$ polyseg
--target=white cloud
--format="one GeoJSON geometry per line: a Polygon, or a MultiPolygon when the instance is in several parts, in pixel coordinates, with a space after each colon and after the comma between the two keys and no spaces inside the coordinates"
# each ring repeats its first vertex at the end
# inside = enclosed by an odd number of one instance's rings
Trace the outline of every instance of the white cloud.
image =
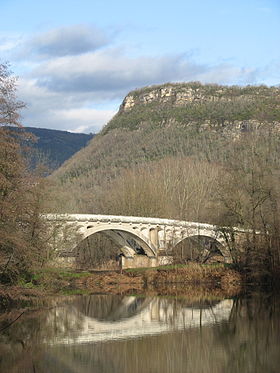
{"type": "Polygon", "coordinates": [[[17,44],[16,42],[12,40],[7,40],[4,39],[0,40],[0,52],[6,52],[12,50],[17,44]]]}
{"type": "MultiPolygon", "coordinates": [[[[24,73],[19,82],[19,98],[27,103],[28,107],[23,114],[23,124],[29,126],[51,128],[75,131],[97,132],[114,114],[116,107],[130,90],[153,84],[159,84],[167,82],[192,81],[200,81],[206,83],[235,84],[253,84],[256,79],[257,70],[240,68],[230,64],[219,64],[212,66],[197,63],[185,54],[177,55],[146,56],[130,57],[122,48],[111,45],[103,32],[92,27],[79,25],[53,30],[37,36],[24,45],[24,58],[20,63],[24,73]],[[102,110],[97,108],[102,103],[102,110]],[[26,51],[32,51],[31,55],[26,51]]],[[[6,48],[13,48],[12,44],[6,44],[6,48]]]]}
{"type": "Polygon", "coordinates": [[[59,122],[64,123],[65,129],[72,132],[96,132],[113,117],[116,111],[110,110],[101,110],[81,108],[75,108],[77,109],[63,110],[59,110],[53,111],[52,115],[54,122],[61,121],[59,122]]]}
{"type": "Polygon", "coordinates": [[[45,87],[54,92],[104,92],[108,92],[108,96],[112,96],[112,94],[121,95],[136,87],[141,87],[147,85],[161,83],[169,81],[177,81],[200,80],[204,82],[231,83],[237,84],[241,82],[252,83],[253,71],[239,68],[227,64],[223,64],[211,67],[203,64],[197,64],[187,58],[183,55],[154,57],[150,56],[144,56],[136,58],[130,58],[123,54],[117,49],[107,48],[107,49],[77,56],[69,56],[58,58],[45,62],[33,72],[38,78],[38,83],[41,87],[45,87]]]}
{"type": "Polygon", "coordinates": [[[11,56],[16,49],[19,48],[22,42],[22,38],[20,35],[16,34],[11,34],[1,33],[0,31],[0,46],[1,58],[6,59],[10,59],[11,56]]]}
{"type": "Polygon", "coordinates": [[[27,107],[22,114],[22,121],[25,126],[30,126],[66,130],[74,132],[93,132],[95,133],[111,119],[115,113],[115,110],[111,109],[96,109],[83,107],[86,101],[83,95],[81,96],[69,96],[59,93],[52,92],[44,87],[40,87],[36,84],[36,80],[29,80],[25,79],[19,81],[18,97],[26,102],[27,107]]]}
{"type": "Polygon", "coordinates": [[[29,44],[29,48],[33,53],[49,57],[72,55],[77,55],[98,49],[108,43],[108,39],[102,31],[92,26],[82,25],[74,25],[71,26],[54,29],[36,36],[29,44]]]}

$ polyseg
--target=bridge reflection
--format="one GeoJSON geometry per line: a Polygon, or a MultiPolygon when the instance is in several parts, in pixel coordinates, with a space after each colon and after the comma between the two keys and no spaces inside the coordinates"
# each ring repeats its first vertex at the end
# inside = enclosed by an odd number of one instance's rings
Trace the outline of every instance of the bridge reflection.
{"type": "Polygon", "coordinates": [[[171,332],[175,330],[181,330],[219,323],[229,320],[233,305],[233,301],[229,299],[214,302],[194,303],[190,303],[187,298],[141,297],[132,296],[96,295],[78,298],[71,304],[51,310],[48,317],[47,322],[48,326],[56,331],[52,338],[48,339],[47,343],[53,345],[67,344],[76,345],[86,343],[91,343],[104,342],[114,340],[136,338],[148,335],[157,335],[171,332]]]}

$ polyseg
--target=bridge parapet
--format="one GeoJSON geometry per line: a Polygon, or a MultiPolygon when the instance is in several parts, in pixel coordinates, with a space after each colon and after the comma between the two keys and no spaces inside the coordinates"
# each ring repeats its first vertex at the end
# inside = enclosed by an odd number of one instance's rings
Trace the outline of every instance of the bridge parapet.
{"type": "MultiPolygon", "coordinates": [[[[164,225],[174,227],[186,227],[195,228],[214,229],[219,227],[214,225],[204,223],[192,222],[160,218],[139,217],[131,216],[123,216],[107,215],[85,214],[43,214],[42,216],[47,220],[52,221],[87,222],[102,222],[129,223],[134,224],[159,225],[164,225]]],[[[239,230],[239,228],[235,228],[233,229],[239,230]]]]}

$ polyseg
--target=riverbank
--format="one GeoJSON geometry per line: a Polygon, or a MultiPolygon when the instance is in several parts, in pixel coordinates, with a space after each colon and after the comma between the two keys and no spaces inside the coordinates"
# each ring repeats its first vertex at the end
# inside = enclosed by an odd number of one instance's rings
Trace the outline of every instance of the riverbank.
{"type": "Polygon", "coordinates": [[[177,287],[183,288],[187,286],[201,286],[210,289],[220,289],[221,291],[230,293],[240,291],[242,287],[242,277],[240,273],[227,266],[221,264],[211,265],[204,265],[192,263],[187,265],[177,265],[163,266],[155,268],[141,268],[126,270],[121,273],[116,272],[112,273],[93,273],[89,276],[81,277],[76,279],[72,282],[72,286],[77,289],[87,289],[91,291],[98,292],[104,291],[109,293],[118,291],[120,289],[124,291],[132,290],[141,291],[150,288],[163,288],[170,289],[177,287]]]}
{"type": "Polygon", "coordinates": [[[152,294],[177,295],[195,289],[199,294],[228,297],[236,295],[242,290],[243,284],[243,279],[241,274],[230,266],[218,264],[205,265],[193,263],[186,265],[177,265],[163,266],[155,268],[140,268],[121,271],[95,271],[89,272],[47,268],[36,272],[29,282],[22,282],[16,286],[0,286],[0,308],[15,307],[18,303],[27,305],[32,304],[49,296],[60,295],[91,294],[95,293],[110,294],[140,294],[147,293],[152,294]]]}

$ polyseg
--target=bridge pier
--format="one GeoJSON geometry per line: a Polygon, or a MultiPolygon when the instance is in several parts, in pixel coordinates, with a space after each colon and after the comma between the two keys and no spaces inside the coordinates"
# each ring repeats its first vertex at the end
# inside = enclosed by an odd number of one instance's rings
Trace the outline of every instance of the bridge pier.
{"type": "Polygon", "coordinates": [[[149,233],[149,238],[152,244],[153,244],[156,249],[158,249],[158,228],[150,228],[149,233]]]}
{"type": "Polygon", "coordinates": [[[166,256],[148,257],[144,255],[136,255],[132,258],[133,257],[128,257],[122,256],[121,259],[121,265],[123,269],[135,268],[139,268],[148,267],[146,268],[153,267],[157,267],[163,265],[172,264],[173,262],[173,257],[171,256],[166,256]]]}

